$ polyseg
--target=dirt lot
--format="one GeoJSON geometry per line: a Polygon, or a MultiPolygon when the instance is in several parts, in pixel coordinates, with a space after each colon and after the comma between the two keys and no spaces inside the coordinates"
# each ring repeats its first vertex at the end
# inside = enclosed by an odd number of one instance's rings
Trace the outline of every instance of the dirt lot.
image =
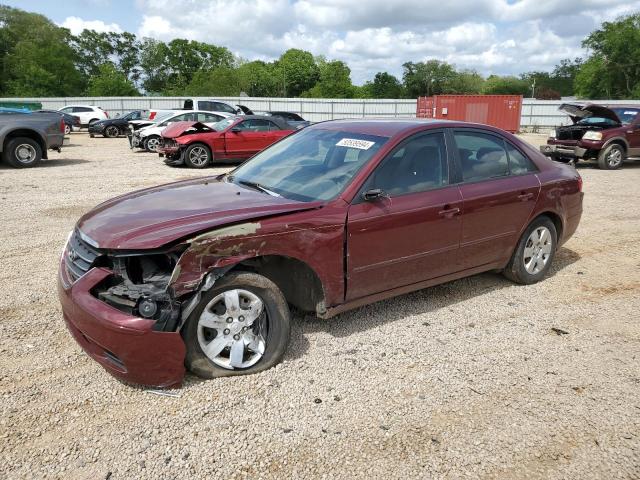
{"type": "MultiPolygon", "coordinates": [[[[167,168],[155,155],[131,152],[125,139],[90,138],[84,133],[73,133],[63,151],[37,169],[16,170],[0,165],[0,256],[3,268],[0,272],[0,478],[128,479],[141,478],[530,478],[640,478],[640,212],[640,163],[611,173],[587,166],[578,168],[584,178],[585,212],[578,232],[558,253],[551,277],[534,286],[517,286],[495,274],[483,274],[362,308],[328,321],[295,317],[290,348],[282,365],[259,375],[202,381],[190,375],[176,397],[164,397],[118,382],[81,351],[64,327],[55,292],[57,261],[65,239],[78,217],[100,201],[134,189],[203,174],[193,170],[167,168]]],[[[544,137],[528,136],[536,144],[544,137]]]]}

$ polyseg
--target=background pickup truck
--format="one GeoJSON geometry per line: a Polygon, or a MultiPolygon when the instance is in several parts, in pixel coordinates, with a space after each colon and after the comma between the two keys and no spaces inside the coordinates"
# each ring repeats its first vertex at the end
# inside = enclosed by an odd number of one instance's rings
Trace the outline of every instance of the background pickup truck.
{"type": "Polygon", "coordinates": [[[0,155],[5,162],[16,168],[26,168],[36,166],[43,158],[47,159],[48,150],[60,150],[63,144],[65,127],[64,119],[58,114],[48,113],[14,114],[9,113],[0,115],[0,155]]]}

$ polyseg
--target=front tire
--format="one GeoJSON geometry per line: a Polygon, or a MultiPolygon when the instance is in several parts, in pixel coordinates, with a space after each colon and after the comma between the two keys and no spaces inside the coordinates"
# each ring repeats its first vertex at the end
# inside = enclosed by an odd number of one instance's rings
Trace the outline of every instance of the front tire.
{"type": "Polygon", "coordinates": [[[185,165],[191,168],[196,168],[201,169],[207,167],[212,161],[212,154],[209,148],[203,144],[193,144],[185,149],[184,156],[184,161],[185,165]]]}
{"type": "Polygon", "coordinates": [[[526,285],[536,283],[543,279],[551,266],[557,247],[557,232],[554,223],[546,216],[542,216],[535,219],[527,228],[520,239],[509,263],[503,272],[506,277],[517,283],[526,285]]]}
{"type": "Polygon", "coordinates": [[[232,272],[217,281],[213,288],[203,294],[200,302],[188,318],[182,333],[187,349],[185,363],[189,370],[200,377],[207,378],[253,374],[272,367],[281,361],[288,345],[290,330],[290,312],[284,295],[273,282],[265,277],[251,272],[232,272]]]}
{"type": "Polygon", "coordinates": [[[66,124],[65,123],[64,132],[65,135],[69,135],[71,133],[72,129],[72,127],[70,125],[66,124]]]}
{"type": "Polygon", "coordinates": [[[146,151],[154,153],[156,153],[158,147],[160,142],[160,137],[156,135],[152,135],[144,139],[143,143],[143,147],[146,151]]]}
{"type": "Polygon", "coordinates": [[[612,144],[600,151],[598,158],[598,166],[600,169],[611,170],[619,169],[621,168],[626,157],[626,153],[624,147],[618,144],[612,144]]]}
{"type": "Polygon", "coordinates": [[[18,137],[12,139],[7,142],[6,149],[3,154],[5,161],[15,168],[30,168],[35,166],[42,160],[42,150],[40,145],[33,139],[25,137],[18,137]]]}

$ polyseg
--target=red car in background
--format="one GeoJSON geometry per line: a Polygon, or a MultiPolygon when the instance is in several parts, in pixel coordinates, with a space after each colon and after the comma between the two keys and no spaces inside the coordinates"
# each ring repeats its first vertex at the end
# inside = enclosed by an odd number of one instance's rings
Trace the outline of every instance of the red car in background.
{"type": "Polygon", "coordinates": [[[204,168],[213,163],[222,161],[231,162],[244,161],[272,144],[296,131],[294,127],[277,118],[266,118],[262,116],[245,115],[226,119],[214,124],[206,124],[198,122],[178,122],[165,129],[162,133],[162,142],[158,150],[159,154],[165,156],[165,163],[172,166],[185,165],[192,168],[204,168]]]}

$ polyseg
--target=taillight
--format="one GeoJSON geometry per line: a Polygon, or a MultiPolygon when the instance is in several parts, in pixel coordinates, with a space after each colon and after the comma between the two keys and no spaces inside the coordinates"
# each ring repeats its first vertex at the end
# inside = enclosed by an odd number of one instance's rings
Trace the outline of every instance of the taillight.
{"type": "Polygon", "coordinates": [[[61,117],[60,122],[60,132],[63,133],[65,132],[65,123],[64,118],[61,117]]]}
{"type": "Polygon", "coordinates": [[[104,112],[106,116],[106,118],[110,118],[108,113],[109,112],[105,111],[104,112]]]}
{"type": "Polygon", "coordinates": [[[579,192],[582,192],[583,184],[583,180],[581,176],[578,176],[578,188],[579,192]]]}
{"type": "Polygon", "coordinates": [[[156,111],[152,111],[149,116],[149,119],[152,120],[155,118],[157,112],[156,111]]]}

